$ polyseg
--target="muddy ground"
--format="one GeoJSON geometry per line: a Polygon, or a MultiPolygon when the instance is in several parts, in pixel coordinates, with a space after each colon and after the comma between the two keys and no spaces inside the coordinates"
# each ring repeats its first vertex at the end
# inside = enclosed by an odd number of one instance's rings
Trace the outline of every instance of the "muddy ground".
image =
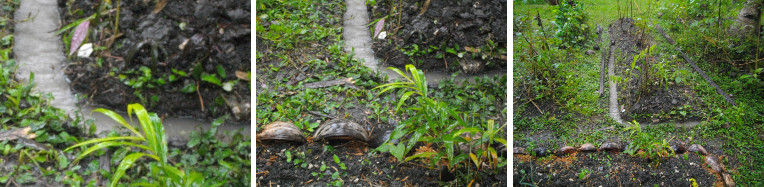
{"type": "MultiPolygon", "coordinates": [[[[66,73],[73,89],[88,96],[87,101],[97,105],[106,106],[112,109],[124,109],[130,103],[141,102],[149,111],[156,112],[162,116],[192,117],[207,120],[230,114],[229,120],[241,123],[250,123],[250,83],[246,74],[250,72],[250,5],[251,1],[234,0],[216,1],[201,0],[203,1],[169,1],[156,13],[152,13],[157,7],[155,1],[121,1],[119,12],[119,35],[108,50],[97,51],[90,58],[70,57],[66,73]],[[154,84],[137,89],[126,84],[119,76],[123,75],[130,79],[136,79],[143,75],[142,67],[150,68],[151,80],[143,85],[154,84]],[[201,76],[216,76],[221,85],[202,80],[201,76]],[[229,91],[224,90],[222,85],[228,82],[234,84],[229,91]],[[151,82],[162,78],[165,83],[151,82]],[[177,80],[170,80],[170,75],[175,76],[177,80]]],[[[74,1],[72,5],[62,0],[59,4],[65,25],[86,17],[98,10],[99,1],[88,0],[74,1]]],[[[92,21],[91,28],[96,27],[96,32],[91,31],[87,41],[94,42],[98,46],[107,46],[110,37],[114,36],[112,20],[106,20],[107,16],[102,16],[92,21]]],[[[108,14],[115,14],[111,8],[108,14]]]]}
{"type": "Polygon", "coordinates": [[[505,71],[506,62],[507,12],[506,1],[480,0],[438,1],[428,1],[430,6],[423,6],[423,1],[407,0],[401,2],[397,1],[377,1],[377,6],[368,6],[371,22],[387,16],[384,29],[388,36],[384,39],[374,39],[372,47],[376,56],[380,61],[393,66],[401,68],[406,64],[413,64],[422,69],[452,72],[459,71],[469,73],[474,73],[497,69],[505,71]],[[414,49],[412,45],[417,45],[419,53],[411,57],[405,54],[402,49],[410,52],[414,49]],[[447,51],[448,47],[454,50],[457,54],[447,51]],[[399,10],[400,14],[395,13],[392,9],[399,10]],[[489,41],[493,42],[493,46],[489,48],[489,41]],[[458,53],[463,53],[461,58],[458,53]],[[475,51],[480,48],[480,52],[475,51]]]}
{"type": "MultiPolygon", "coordinates": [[[[258,143],[258,148],[257,161],[256,168],[263,168],[258,170],[257,184],[264,186],[272,185],[293,186],[330,186],[332,181],[336,181],[330,176],[336,171],[340,171],[340,177],[344,186],[438,186],[442,178],[448,178],[451,174],[441,173],[439,169],[426,167],[422,162],[410,162],[398,165],[397,161],[391,155],[378,153],[367,157],[368,153],[372,149],[359,142],[344,143],[332,146],[335,151],[326,151],[325,144],[317,142],[297,146],[288,144],[266,143],[258,143]],[[296,155],[298,151],[305,153],[305,160],[308,167],[301,167],[302,164],[295,165],[288,162],[284,154],[285,150],[290,150],[292,155],[296,155]],[[343,171],[338,164],[331,161],[336,154],[348,169],[343,171]],[[323,161],[328,169],[322,172],[320,168],[323,161]],[[313,176],[314,172],[324,177],[313,176]]],[[[500,168],[497,174],[486,173],[478,183],[485,186],[506,186],[507,179],[506,168],[500,168]]]]}
{"type": "Polygon", "coordinates": [[[544,159],[538,159],[528,155],[515,155],[513,158],[515,165],[513,172],[513,184],[519,186],[529,186],[529,184],[540,186],[656,186],[691,186],[690,179],[694,179],[699,186],[712,186],[721,181],[719,177],[705,167],[704,161],[700,158],[699,154],[689,153],[686,158],[682,155],[675,155],[659,161],[653,161],[622,153],[612,153],[604,152],[586,153],[582,152],[558,158],[554,156],[544,159]]]}

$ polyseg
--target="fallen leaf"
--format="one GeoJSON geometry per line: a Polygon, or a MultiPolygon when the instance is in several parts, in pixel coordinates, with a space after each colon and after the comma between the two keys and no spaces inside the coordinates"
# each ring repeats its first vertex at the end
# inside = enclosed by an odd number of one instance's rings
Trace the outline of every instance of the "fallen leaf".
{"type": "Polygon", "coordinates": [[[377,23],[375,27],[375,32],[373,37],[371,38],[376,38],[378,36],[384,25],[385,19],[383,18],[381,19],[380,19],[377,23]]]}
{"type": "Polygon", "coordinates": [[[152,12],[153,14],[157,14],[158,13],[166,6],[167,2],[167,0],[157,0],[157,4],[155,4],[155,7],[153,11],[152,12]]]}
{"type": "Polygon", "coordinates": [[[71,39],[71,42],[69,55],[72,55],[80,46],[86,37],[88,33],[89,25],[90,21],[88,20],[89,21],[84,21],[81,23],[76,27],[71,39]]]}
{"type": "Polygon", "coordinates": [[[243,80],[250,81],[250,77],[249,73],[247,73],[240,71],[236,70],[238,71],[235,71],[235,73],[236,77],[243,80]]]}
{"type": "Polygon", "coordinates": [[[471,47],[464,47],[465,50],[471,52],[475,53],[479,52],[478,49],[471,47]]]}

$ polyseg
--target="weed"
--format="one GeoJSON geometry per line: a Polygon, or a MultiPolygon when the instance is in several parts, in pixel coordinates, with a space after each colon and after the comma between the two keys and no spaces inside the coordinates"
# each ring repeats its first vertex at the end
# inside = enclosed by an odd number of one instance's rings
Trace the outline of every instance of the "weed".
{"type": "Polygon", "coordinates": [[[100,108],[93,111],[102,113],[113,119],[132,132],[134,136],[128,136],[97,138],[75,144],[63,151],[68,151],[76,148],[94,144],[81,153],[73,162],[77,161],[97,150],[108,147],[121,146],[134,147],[147,152],[135,152],[128,155],[122,160],[111,180],[110,186],[116,186],[120,178],[124,175],[126,170],[132,167],[137,160],[143,157],[148,157],[153,159],[158,163],[150,163],[151,173],[157,183],[164,185],[181,185],[185,186],[202,184],[204,179],[201,174],[194,172],[186,173],[173,166],[168,162],[167,149],[167,143],[163,127],[158,116],[154,113],[149,113],[139,104],[130,104],[127,110],[132,123],[132,113],[135,112],[142,128],[142,134],[130,125],[118,114],[112,111],[100,108]],[[135,141],[142,142],[141,144],[134,143],[135,141]]]}
{"type": "Polygon", "coordinates": [[[666,139],[659,140],[653,135],[643,132],[638,122],[634,121],[630,122],[631,126],[624,128],[624,131],[628,132],[631,139],[631,144],[628,145],[624,152],[631,155],[639,155],[645,158],[651,159],[654,161],[659,161],[659,159],[665,158],[673,154],[673,149],[671,149],[666,139]],[[637,153],[638,150],[642,150],[645,151],[641,153],[637,153]]]}
{"type": "Polygon", "coordinates": [[[494,149],[482,147],[496,141],[506,145],[506,140],[494,136],[500,128],[496,128],[491,120],[482,128],[467,125],[466,116],[445,103],[441,101],[435,101],[429,95],[426,79],[423,72],[417,69],[412,65],[406,65],[406,71],[410,72],[411,77],[396,68],[389,68],[406,78],[406,82],[395,82],[382,85],[374,89],[381,89],[380,94],[395,89],[400,89],[405,91],[401,96],[395,108],[396,112],[406,113],[402,111],[413,111],[413,114],[394,130],[391,135],[391,139],[402,139],[406,134],[410,134],[409,138],[404,139],[397,145],[387,142],[380,146],[377,150],[390,153],[402,163],[413,159],[430,158],[430,165],[435,166],[442,158],[448,162],[448,168],[452,168],[464,160],[472,160],[478,169],[483,161],[489,161],[493,167],[497,167],[498,159],[494,149]],[[414,145],[418,141],[440,145],[439,152],[423,152],[404,158],[414,145]],[[477,155],[471,152],[455,155],[454,149],[460,142],[471,146],[478,145],[477,155]],[[415,105],[404,110],[399,109],[413,94],[415,101],[415,105]],[[483,134],[480,138],[462,137],[463,134],[475,135],[477,133],[483,134]]]}

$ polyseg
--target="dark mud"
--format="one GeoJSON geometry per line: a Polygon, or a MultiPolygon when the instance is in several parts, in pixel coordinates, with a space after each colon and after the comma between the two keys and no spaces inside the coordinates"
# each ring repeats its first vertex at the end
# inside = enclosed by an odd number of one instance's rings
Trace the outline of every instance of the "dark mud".
{"type": "MultiPolygon", "coordinates": [[[[388,154],[379,154],[370,155],[367,153],[373,149],[360,142],[353,142],[335,145],[327,150],[326,145],[318,142],[299,145],[265,143],[259,142],[258,146],[262,151],[257,152],[257,168],[264,168],[258,170],[256,183],[263,186],[275,185],[288,186],[330,186],[333,181],[341,180],[345,186],[437,186],[442,177],[448,178],[447,173],[442,176],[439,169],[425,167],[423,162],[409,162],[398,165],[398,161],[388,154]],[[284,151],[291,151],[292,160],[302,156],[293,156],[304,153],[305,167],[300,164],[296,165],[287,161],[284,151]],[[348,169],[343,170],[333,159],[334,155],[338,156],[348,169]],[[331,175],[338,170],[340,174],[339,179],[333,179],[331,175]],[[322,162],[326,165],[327,169],[323,171],[319,170],[322,162]],[[317,173],[316,177],[312,173],[317,173]]],[[[506,168],[498,169],[498,174],[490,173],[482,174],[482,180],[474,181],[484,186],[505,186],[507,182],[506,168]]]]}
{"type": "Polygon", "coordinates": [[[598,152],[592,153],[579,152],[564,157],[550,156],[551,158],[536,159],[528,155],[515,155],[513,158],[515,166],[513,172],[514,186],[527,186],[531,184],[538,186],[659,186],[691,186],[693,180],[700,186],[711,186],[721,182],[719,176],[711,172],[704,167],[705,163],[698,154],[687,154],[687,159],[682,155],[675,155],[659,161],[653,161],[621,153],[598,152]]]}
{"type": "MultiPolygon", "coordinates": [[[[136,2],[122,1],[119,12],[119,33],[124,34],[117,38],[109,50],[97,51],[95,57],[71,57],[66,73],[74,90],[88,95],[89,102],[115,109],[124,109],[130,103],[140,102],[150,111],[163,115],[182,117],[192,117],[207,120],[230,114],[229,120],[241,123],[250,123],[250,90],[249,81],[236,76],[236,72],[250,72],[250,1],[211,1],[169,1],[164,8],[156,14],[152,13],[156,3],[147,1],[136,2]],[[140,67],[149,67],[153,79],[164,79],[166,83],[139,89],[128,86],[118,75],[125,75],[129,78],[134,78],[141,74],[140,67]],[[235,84],[230,91],[226,91],[220,86],[200,79],[201,75],[216,75],[221,83],[231,82],[235,84]],[[173,73],[173,70],[186,72],[187,76],[181,76],[173,73]],[[182,92],[184,87],[197,89],[191,92],[182,92]],[[167,78],[173,74],[178,80],[171,81],[167,78]],[[98,66],[98,58],[103,59],[98,66]]],[[[96,1],[84,0],[68,5],[64,0],[59,2],[65,25],[92,14],[98,9],[96,1]]],[[[91,32],[88,40],[104,47],[113,33],[103,32],[105,28],[111,28],[110,20],[93,20],[104,24],[97,28],[99,32],[91,32]]]]}
{"type": "Polygon", "coordinates": [[[476,0],[446,1],[431,1],[424,12],[420,14],[423,10],[422,1],[405,0],[400,3],[396,1],[378,1],[377,5],[368,8],[372,21],[391,15],[386,19],[384,30],[388,37],[382,40],[374,38],[372,47],[377,58],[382,62],[401,68],[406,64],[414,64],[421,69],[437,70],[451,72],[459,71],[473,73],[497,69],[504,70],[506,63],[507,12],[506,1],[476,0]],[[410,58],[401,49],[411,51],[416,44],[421,53],[410,58]],[[464,54],[461,58],[454,54],[446,51],[447,47],[464,54]],[[393,9],[400,10],[400,19],[394,15],[393,9]],[[481,52],[474,53],[474,49],[481,49],[481,52]],[[489,48],[489,41],[493,42],[493,46],[489,48]]]}

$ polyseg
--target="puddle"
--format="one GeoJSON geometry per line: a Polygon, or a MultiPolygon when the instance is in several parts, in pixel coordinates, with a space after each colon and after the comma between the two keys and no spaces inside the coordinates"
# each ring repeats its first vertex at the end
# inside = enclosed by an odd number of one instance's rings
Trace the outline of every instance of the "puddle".
{"type": "MultiPolygon", "coordinates": [[[[355,58],[363,61],[363,65],[370,68],[375,71],[386,74],[392,80],[402,80],[403,78],[393,71],[389,69],[387,65],[377,61],[371,48],[371,40],[369,28],[366,26],[369,22],[369,18],[366,5],[364,0],[346,0],[346,6],[347,10],[343,17],[344,22],[343,35],[345,42],[345,51],[348,52],[354,51],[355,58]]],[[[441,80],[448,79],[453,75],[449,73],[437,71],[424,72],[429,86],[437,86],[441,80]]],[[[474,77],[483,77],[484,75],[490,77],[506,75],[507,71],[491,71],[486,73],[475,75],[466,75],[460,74],[454,78],[458,80],[467,80],[474,83],[474,77]]]]}
{"type": "MultiPolygon", "coordinates": [[[[120,125],[104,115],[97,113],[89,113],[96,107],[80,104],[71,90],[63,71],[66,59],[63,50],[63,45],[59,37],[54,34],[60,27],[60,19],[56,0],[22,0],[15,16],[17,23],[15,29],[15,46],[14,50],[19,67],[17,73],[17,79],[24,81],[29,81],[30,72],[34,72],[35,93],[51,93],[54,98],[50,104],[55,107],[65,110],[69,116],[74,116],[79,110],[86,119],[95,119],[98,133],[109,131],[120,125]]],[[[210,129],[210,122],[184,118],[167,118],[162,121],[169,140],[186,141],[190,133],[199,127],[210,129]]],[[[244,135],[250,136],[251,128],[248,124],[223,124],[218,129],[223,132],[242,129],[244,135]]],[[[219,137],[225,140],[224,133],[219,133],[219,137]]],[[[126,115],[122,114],[125,119],[129,121],[126,115]]]]}

